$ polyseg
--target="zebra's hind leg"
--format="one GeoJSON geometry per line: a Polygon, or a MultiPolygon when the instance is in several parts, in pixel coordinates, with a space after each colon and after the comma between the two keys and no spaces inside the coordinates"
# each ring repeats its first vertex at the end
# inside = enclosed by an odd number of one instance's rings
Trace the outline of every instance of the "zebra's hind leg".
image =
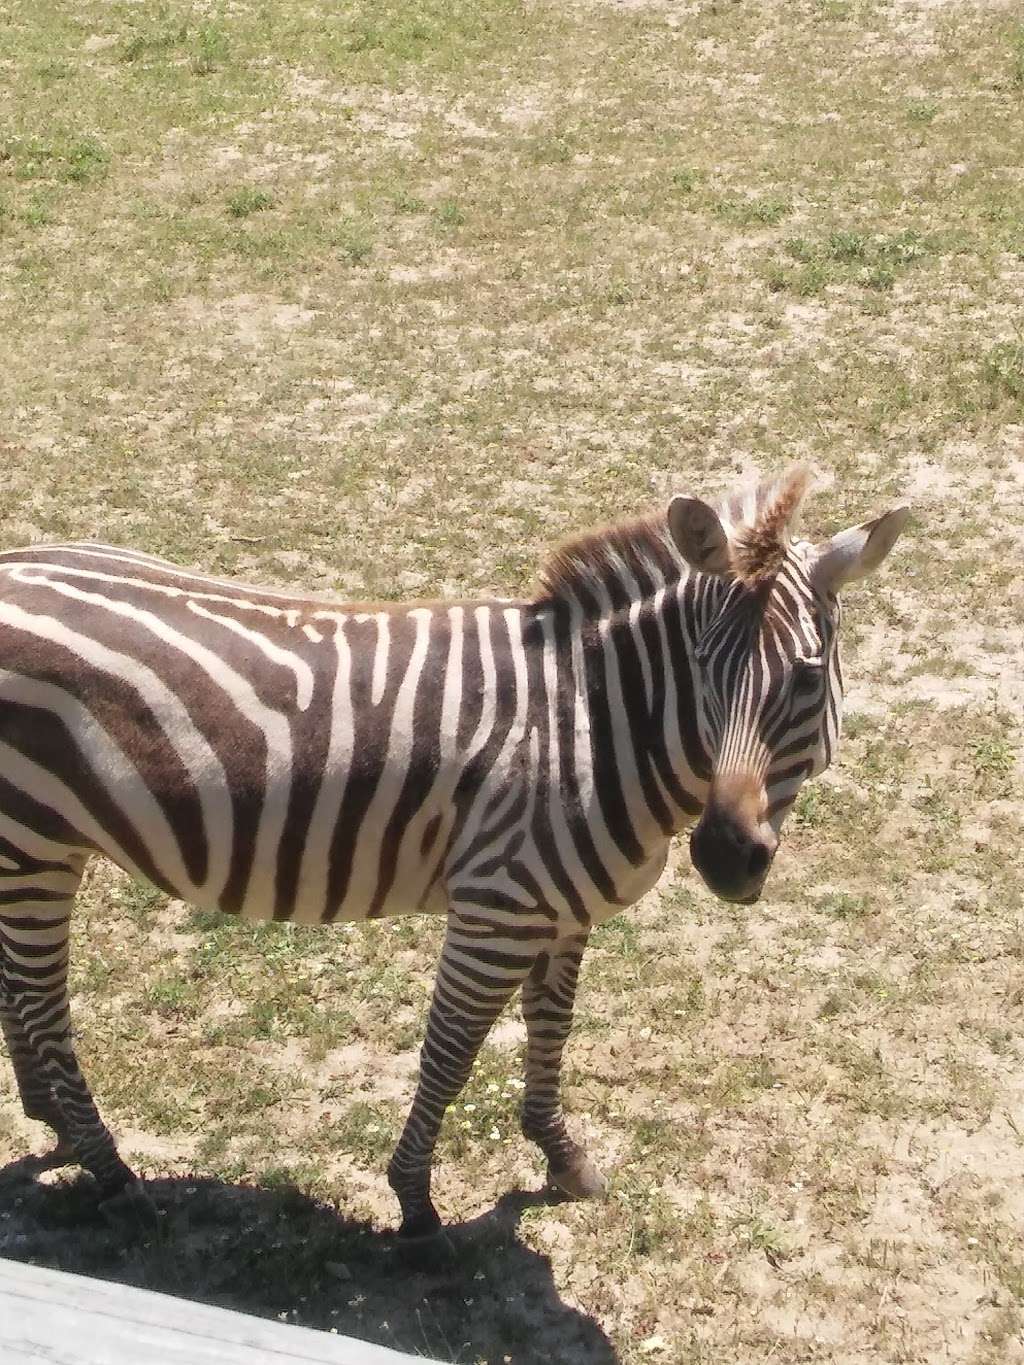
{"type": "MultiPolygon", "coordinates": [[[[56,1146],[42,1156],[31,1159],[31,1169],[38,1171],[72,1163],[76,1160],[73,1145],[67,1133],[63,1115],[17,1016],[4,998],[0,998],[0,1025],[15,1075],[24,1112],[28,1118],[45,1123],[56,1135],[56,1146]]],[[[0,980],[4,975],[2,957],[0,952],[0,980]]]]}
{"type": "Polygon", "coordinates": [[[135,1181],[134,1173],[119,1157],[113,1138],[101,1120],[74,1053],[67,994],[68,940],[71,908],[81,875],[81,866],[49,864],[30,875],[0,875],[0,995],[8,1040],[26,1110],[31,1117],[40,1117],[54,1127],[63,1146],[96,1180],[104,1196],[113,1196],[135,1181]]]}
{"type": "Polygon", "coordinates": [[[590,1198],[604,1193],[605,1180],[583,1150],[567,1133],[562,1109],[560,1091],[562,1055],[570,1032],[579,969],[588,934],[582,933],[563,938],[539,955],[523,987],[523,1013],[527,1028],[526,1086],[522,1116],[523,1134],[540,1146],[548,1161],[549,1184],[573,1198],[590,1198]]]}
{"type": "Polygon", "coordinates": [[[442,1227],[430,1196],[432,1157],[445,1111],[465,1085],[480,1047],[495,1020],[523,980],[535,958],[535,948],[529,943],[522,945],[487,924],[451,916],[438,969],[421,1057],[419,1078],[413,1104],[388,1169],[388,1180],[400,1203],[402,1213],[401,1238],[415,1242],[434,1237],[442,1227]]]}

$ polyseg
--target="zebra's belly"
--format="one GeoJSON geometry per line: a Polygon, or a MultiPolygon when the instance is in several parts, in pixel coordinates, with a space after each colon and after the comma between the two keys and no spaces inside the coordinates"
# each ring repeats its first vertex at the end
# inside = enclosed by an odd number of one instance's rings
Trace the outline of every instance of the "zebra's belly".
{"type": "Polygon", "coordinates": [[[200,908],[217,909],[252,921],[286,920],[300,924],[350,922],[415,913],[444,914],[448,908],[447,893],[442,879],[434,877],[431,868],[425,864],[416,869],[395,869],[393,878],[381,875],[380,867],[361,866],[359,857],[341,896],[332,884],[329,865],[307,869],[290,895],[282,896],[274,876],[262,876],[260,867],[255,865],[243,898],[227,898],[211,891],[172,887],[166,888],[200,908]]]}
{"type": "Polygon", "coordinates": [[[449,907],[447,893],[441,881],[425,888],[422,879],[399,881],[381,897],[378,882],[353,882],[342,900],[329,898],[321,888],[299,887],[293,897],[281,898],[272,879],[254,875],[243,899],[227,898],[212,887],[179,886],[162,877],[157,884],[162,890],[196,908],[224,912],[251,921],[285,920],[306,925],[352,922],[381,917],[390,917],[414,913],[445,914],[449,907]]]}
{"type": "MultiPolygon", "coordinates": [[[[379,876],[354,877],[341,900],[316,893],[298,893],[286,918],[300,924],[341,923],[419,913],[444,914],[448,908],[447,895],[440,881],[428,886],[429,869],[424,868],[419,876],[400,876],[384,891],[379,876]]],[[[272,898],[267,897],[265,901],[257,895],[243,911],[245,918],[273,918],[272,898]]]]}
{"type": "MultiPolygon", "coordinates": [[[[296,800],[295,783],[271,782],[261,791],[209,781],[203,787],[203,802],[178,802],[173,822],[159,819],[156,810],[137,818],[141,840],[150,856],[150,867],[138,868],[120,857],[122,850],[114,841],[98,838],[97,847],[134,875],[143,875],[171,894],[199,908],[215,909],[251,920],[288,920],[305,924],[366,919],[418,912],[442,913],[448,908],[440,866],[455,814],[450,803],[428,798],[398,819],[392,802],[381,812],[364,800],[362,811],[354,815],[343,806],[344,794],[359,791],[354,782],[316,783],[304,802],[296,800]],[[190,830],[199,849],[190,856],[190,830]]],[[[169,794],[160,788],[154,795],[169,804],[169,794]]]]}

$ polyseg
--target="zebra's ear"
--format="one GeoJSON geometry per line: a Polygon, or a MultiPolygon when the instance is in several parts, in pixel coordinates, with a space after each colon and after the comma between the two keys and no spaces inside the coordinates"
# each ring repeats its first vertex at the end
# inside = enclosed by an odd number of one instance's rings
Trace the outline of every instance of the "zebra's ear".
{"type": "Polygon", "coordinates": [[[674,542],[680,553],[690,566],[702,573],[723,575],[731,571],[732,565],[728,537],[720,518],[714,509],[700,499],[681,496],[672,498],[668,511],[668,526],[674,542]]]}
{"type": "Polygon", "coordinates": [[[840,532],[817,549],[811,572],[812,581],[820,590],[835,594],[848,582],[865,576],[875,570],[889,553],[910,517],[910,507],[900,505],[875,519],[840,532]]]}

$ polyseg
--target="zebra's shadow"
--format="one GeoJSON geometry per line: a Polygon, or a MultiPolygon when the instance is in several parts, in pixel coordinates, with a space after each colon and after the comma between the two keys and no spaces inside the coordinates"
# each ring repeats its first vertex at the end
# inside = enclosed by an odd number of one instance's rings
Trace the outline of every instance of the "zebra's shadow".
{"type": "Polygon", "coordinates": [[[408,1256],[393,1235],[313,1199],[292,1186],[266,1188],[199,1178],[162,1178],[144,1184],[160,1215],[157,1229],[147,1232],[111,1227],[99,1212],[94,1185],[88,1177],[49,1184],[33,1179],[24,1160],[0,1170],[0,1256],[131,1285],[355,1337],[457,1365],[472,1361],[514,1365],[616,1365],[619,1357],[595,1319],[561,1302],[548,1258],[524,1245],[517,1235],[523,1211],[552,1201],[547,1191],[512,1190],[484,1215],[448,1228],[447,1244],[408,1256]]]}

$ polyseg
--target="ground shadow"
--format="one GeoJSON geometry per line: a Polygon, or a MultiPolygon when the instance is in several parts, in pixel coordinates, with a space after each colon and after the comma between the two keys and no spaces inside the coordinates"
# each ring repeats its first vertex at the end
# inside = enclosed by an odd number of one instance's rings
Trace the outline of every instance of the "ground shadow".
{"type": "Polygon", "coordinates": [[[0,1170],[0,1256],[110,1280],[365,1339],[443,1361],[505,1365],[616,1365],[617,1355],[596,1321],[559,1300],[548,1258],[524,1246],[516,1234],[523,1210],[551,1200],[546,1191],[508,1193],[487,1215],[449,1228],[450,1246],[410,1260],[393,1236],[314,1200],[293,1187],[263,1188],[197,1178],[152,1179],[144,1184],[158,1211],[158,1227],[150,1232],[110,1226],[99,1211],[94,1184],[88,1176],[49,1185],[35,1179],[24,1161],[0,1170]]]}

